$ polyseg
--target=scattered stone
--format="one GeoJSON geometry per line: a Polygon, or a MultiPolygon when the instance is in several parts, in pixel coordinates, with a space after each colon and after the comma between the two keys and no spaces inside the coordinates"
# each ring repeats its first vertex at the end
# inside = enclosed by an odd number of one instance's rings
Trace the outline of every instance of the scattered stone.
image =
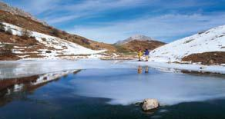
{"type": "Polygon", "coordinates": [[[145,99],[143,102],[142,107],[143,111],[150,111],[158,108],[159,106],[159,102],[155,99],[145,99]]]}

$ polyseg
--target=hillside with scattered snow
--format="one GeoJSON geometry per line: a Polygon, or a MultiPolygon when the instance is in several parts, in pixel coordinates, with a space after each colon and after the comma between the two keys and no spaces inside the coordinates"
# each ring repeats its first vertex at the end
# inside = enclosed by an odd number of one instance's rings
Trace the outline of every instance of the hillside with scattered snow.
{"type": "MultiPolygon", "coordinates": [[[[31,39],[32,37],[34,41],[35,39],[37,43],[35,43],[44,47],[39,48],[31,52],[25,50],[29,48],[17,44],[13,44],[13,46],[14,46],[12,50],[14,54],[18,55],[21,58],[30,58],[25,56],[28,54],[32,53],[44,58],[50,59],[54,59],[63,56],[67,57],[66,56],[71,58],[76,56],[83,55],[91,55],[101,53],[105,51],[106,50],[92,50],[84,47],[75,43],[56,37],[33,31],[28,30],[25,32],[28,32],[31,39]]],[[[13,36],[18,36],[22,37],[25,29],[22,28],[11,24],[5,23],[1,23],[2,26],[3,24],[3,28],[1,30],[5,31],[6,33],[10,31],[13,36]]],[[[12,39],[13,39],[13,37],[9,38],[12,39]]],[[[5,43],[0,43],[0,44],[4,44],[5,43]]],[[[27,39],[22,39],[25,40],[27,39]]],[[[31,47],[33,46],[28,46],[31,47]]]]}
{"type": "MultiPolygon", "coordinates": [[[[184,57],[188,57],[188,56],[196,54],[195,58],[196,57],[202,53],[214,52],[214,55],[217,55],[216,52],[225,52],[225,26],[218,26],[220,27],[213,28],[207,31],[196,34],[189,37],[184,38],[173,42],[158,48],[154,50],[150,53],[150,56],[152,61],[161,62],[181,62],[184,57]]],[[[216,56],[219,57],[221,56],[216,56]]]]}

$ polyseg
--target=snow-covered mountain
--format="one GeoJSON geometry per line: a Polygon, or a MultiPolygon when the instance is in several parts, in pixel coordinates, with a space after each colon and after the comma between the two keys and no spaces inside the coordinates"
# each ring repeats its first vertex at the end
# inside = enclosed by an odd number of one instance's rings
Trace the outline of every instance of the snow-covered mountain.
{"type": "Polygon", "coordinates": [[[124,40],[116,42],[115,44],[118,45],[122,45],[130,42],[135,40],[138,41],[154,41],[156,40],[152,38],[144,35],[136,35],[132,36],[124,40]]]}
{"type": "MultiPolygon", "coordinates": [[[[7,44],[13,44],[13,48],[12,49],[13,53],[17,55],[20,58],[30,58],[30,56],[31,54],[37,56],[37,57],[48,58],[53,59],[61,57],[65,57],[67,56],[71,58],[80,55],[90,55],[100,53],[106,51],[104,50],[92,50],[84,47],[75,43],[56,37],[41,33],[33,31],[23,29],[23,28],[7,23],[0,23],[3,27],[0,29],[1,31],[5,31],[8,35],[10,31],[11,38],[9,39],[11,40],[17,40],[13,38],[15,37],[14,36],[24,37],[24,32],[27,32],[28,37],[32,39],[30,40],[35,40],[35,44],[34,44],[27,46],[21,46],[21,44],[17,44],[9,43],[7,44]],[[35,46],[39,45],[38,46],[38,47],[35,46]]],[[[28,42],[28,40],[26,38],[22,39],[28,42]]],[[[5,44],[0,42],[0,46],[2,43],[3,45],[5,44]]]]}
{"type": "MultiPolygon", "coordinates": [[[[150,53],[151,60],[158,62],[181,62],[184,57],[188,57],[188,56],[196,54],[196,56],[194,57],[198,58],[202,56],[201,52],[202,53],[207,53],[211,52],[215,55],[216,55],[215,52],[225,52],[225,26],[218,26],[220,27],[213,28],[207,31],[196,34],[189,37],[184,38],[173,42],[158,48],[154,50],[150,53]]],[[[219,57],[221,56],[216,56],[219,57]]]]}

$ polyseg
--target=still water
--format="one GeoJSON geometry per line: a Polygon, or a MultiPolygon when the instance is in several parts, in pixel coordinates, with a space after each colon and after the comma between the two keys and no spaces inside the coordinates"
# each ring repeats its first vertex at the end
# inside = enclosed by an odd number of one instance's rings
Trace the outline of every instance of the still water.
{"type": "MultiPolygon", "coordinates": [[[[0,82],[0,119],[62,119],[66,118],[71,119],[157,119],[225,119],[225,77],[222,75],[208,75],[192,74],[174,73],[162,72],[147,66],[135,66],[125,65],[124,63],[106,62],[99,61],[92,64],[89,62],[86,68],[77,66],[76,61],[67,66],[76,66],[82,70],[73,69],[69,69],[62,71],[55,70],[44,74],[44,73],[32,75],[26,70],[29,76],[25,78],[15,78],[18,70],[12,70],[19,67],[12,65],[8,66],[4,64],[4,68],[10,71],[14,71],[13,78],[2,79],[0,82]],[[141,101],[146,98],[157,98],[162,106],[152,114],[142,112],[140,107],[134,103],[141,101]]],[[[28,67],[32,69],[28,64],[24,65],[22,62],[24,70],[28,67]]],[[[9,75],[6,70],[1,69],[5,74],[9,75]]],[[[23,74],[23,69],[20,69],[20,75],[23,74]]],[[[79,62],[80,65],[85,62],[79,62]]],[[[33,65],[36,63],[28,63],[33,65]]]]}

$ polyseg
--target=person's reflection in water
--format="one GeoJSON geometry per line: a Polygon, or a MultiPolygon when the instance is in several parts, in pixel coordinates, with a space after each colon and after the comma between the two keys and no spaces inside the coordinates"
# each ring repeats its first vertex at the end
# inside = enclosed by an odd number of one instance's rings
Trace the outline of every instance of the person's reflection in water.
{"type": "Polygon", "coordinates": [[[149,67],[147,65],[145,68],[145,73],[149,73],[149,67]]]}
{"type": "Polygon", "coordinates": [[[142,67],[140,66],[138,66],[138,74],[141,74],[142,72],[142,67]]]}

